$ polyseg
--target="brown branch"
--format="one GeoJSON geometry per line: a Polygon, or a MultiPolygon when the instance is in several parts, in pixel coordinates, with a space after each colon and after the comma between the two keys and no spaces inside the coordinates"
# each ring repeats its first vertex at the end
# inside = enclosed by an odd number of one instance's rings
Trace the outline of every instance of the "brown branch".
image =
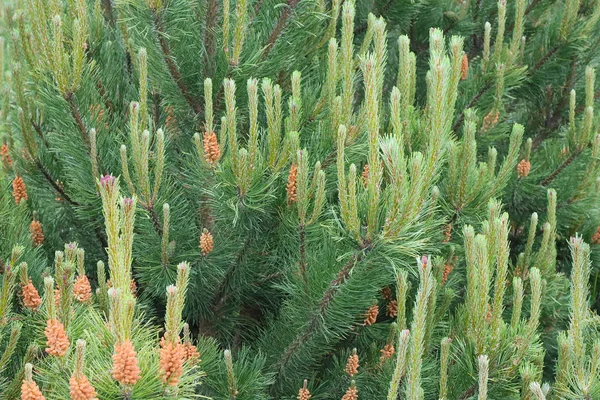
{"type": "Polygon", "coordinates": [[[552,111],[546,121],[546,129],[544,129],[535,136],[532,143],[532,150],[536,150],[548,136],[560,126],[560,122],[562,118],[562,113],[569,103],[570,94],[568,94],[574,86],[576,73],[577,61],[577,55],[572,59],[571,68],[564,86],[566,89],[565,94],[557,105],[554,111],[552,111]]]}
{"type": "Polygon", "coordinates": [[[111,0],[102,0],[102,4],[104,9],[104,14],[105,18],[111,27],[115,27],[115,21],[113,9],[111,0]]]}
{"type": "Polygon", "coordinates": [[[152,205],[144,205],[144,207],[151,217],[154,229],[159,237],[162,237],[163,233],[163,229],[159,217],[157,213],[152,205]]]}
{"type": "Polygon", "coordinates": [[[560,48],[559,44],[545,54],[532,69],[531,71],[532,73],[537,71],[560,49],[560,48]]]}
{"type": "Polygon", "coordinates": [[[484,85],[479,91],[471,100],[468,104],[463,110],[452,127],[452,131],[456,131],[461,124],[464,119],[464,114],[465,110],[470,108],[474,106],[479,100],[492,86],[489,82],[488,84],[484,85]]]}
{"type": "Polygon", "coordinates": [[[477,384],[473,384],[470,388],[466,390],[460,398],[461,400],[465,400],[471,397],[475,392],[477,388],[477,384]]]}
{"type": "MultiPolygon", "coordinates": [[[[221,83],[219,91],[216,96],[213,103],[213,111],[214,115],[218,115],[218,112],[223,104],[224,96],[224,85],[222,84],[221,83]]],[[[229,64],[227,72],[224,76],[228,76],[231,70],[231,65],[229,64]]]]}
{"type": "MultiPolygon", "coordinates": [[[[39,159],[35,159],[34,163],[45,179],[58,194],[61,198],[65,200],[69,205],[74,206],[80,206],[81,204],[73,200],[64,190],[51,175],[50,173],[41,162],[39,159]]],[[[100,242],[104,250],[108,245],[106,239],[103,235],[103,232],[100,228],[96,227],[95,232],[97,238],[100,242]]],[[[44,136],[39,125],[35,124],[33,120],[31,122],[38,135],[44,138],[44,143],[48,146],[44,136]]]]}
{"type": "Polygon", "coordinates": [[[568,158],[555,169],[550,175],[540,182],[540,186],[546,186],[550,183],[568,166],[581,154],[582,150],[574,150],[568,158]]]}
{"type": "Polygon", "coordinates": [[[524,16],[527,16],[537,5],[540,1],[541,0],[533,0],[530,4],[525,11],[524,16]]]}
{"type": "Polygon", "coordinates": [[[53,178],[50,173],[41,162],[38,158],[34,161],[36,166],[41,173],[48,182],[63,199],[68,203],[73,206],[80,206],[80,203],[73,200],[67,195],[63,188],[61,188],[59,184],[53,178]]]}
{"type": "Polygon", "coordinates": [[[307,268],[308,264],[306,258],[306,232],[304,224],[299,224],[299,254],[300,260],[299,262],[301,274],[305,284],[308,282],[307,275],[307,268]]]}
{"type": "Polygon", "coordinates": [[[250,243],[250,238],[246,238],[243,246],[240,250],[238,254],[234,263],[232,263],[226,274],[219,287],[215,293],[213,300],[213,304],[212,308],[213,312],[218,313],[221,308],[226,302],[228,297],[227,294],[227,288],[234,272],[236,268],[236,266],[240,265],[245,255],[248,250],[250,243]]]}
{"type": "Polygon", "coordinates": [[[281,373],[284,367],[291,359],[299,347],[308,341],[319,325],[324,319],[326,311],[334,297],[338,294],[343,284],[347,281],[353,268],[361,261],[370,249],[368,247],[351,257],[348,261],[338,273],[335,279],[331,281],[327,289],[324,293],[319,304],[318,310],[314,313],[308,324],[302,333],[298,334],[294,340],[288,346],[284,351],[281,359],[277,362],[276,367],[277,374],[281,373]]]}
{"type": "Polygon", "coordinates": [[[268,38],[264,46],[265,50],[261,59],[265,60],[284,29],[293,10],[297,4],[299,0],[288,0],[287,3],[288,7],[285,8],[280,17],[277,23],[268,38]]]}
{"type": "Polygon", "coordinates": [[[255,5],[254,11],[254,15],[257,15],[260,11],[261,8],[263,4],[263,0],[258,0],[255,5]]]}
{"type": "MultiPolygon", "coordinates": [[[[35,164],[44,177],[47,181],[64,200],[72,206],[80,206],[81,204],[71,199],[60,185],[54,180],[50,174],[39,160],[35,160],[35,164]]],[[[107,248],[108,244],[105,237],[104,237],[102,229],[96,226],[95,231],[96,236],[100,243],[103,249],[107,248]]]]}
{"type": "Polygon", "coordinates": [[[68,103],[70,107],[72,115],[75,121],[80,132],[82,138],[89,150],[90,146],[90,142],[87,130],[84,124],[81,113],[75,101],[73,92],[66,93],[65,99],[68,103]]]}
{"type": "Polygon", "coordinates": [[[97,79],[96,83],[96,87],[100,95],[104,101],[105,102],[105,106],[109,111],[113,111],[114,107],[107,95],[107,92],[101,80],[97,79]]]}
{"type": "Polygon", "coordinates": [[[160,105],[160,96],[158,92],[153,92],[152,97],[152,118],[155,130],[158,126],[160,121],[160,116],[161,112],[160,105]]]}
{"type": "Polygon", "coordinates": [[[49,149],[50,146],[48,142],[41,129],[41,126],[34,121],[32,117],[30,120],[30,121],[36,133],[43,142],[45,147],[49,149]]]}
{"type": "Polygon", "coordinates": [[[204,75],[212,78],[216,68],[216,57],[215,57],[217,45],[215,30],[216,25],[218,21],[219,3],[217,0],[209,0],[206,12],[206,18],[207,24],[205,28],[204,46],[205,50],[203,64],[205,68],[204,75]]]}
{"type": "Polygon", "coordinates": [[[165,39],[165,35],[162,23],[162,17],[158,14],[155,13],[153,21],[154,26],[162,53],[168,69],[170,76],[177,86],[190,107],[191,107],[195,114],[202,114],[202,108],[200,105],[190,92],[182,77],[179,69],[172,56],[168,45],[165,39]]]}

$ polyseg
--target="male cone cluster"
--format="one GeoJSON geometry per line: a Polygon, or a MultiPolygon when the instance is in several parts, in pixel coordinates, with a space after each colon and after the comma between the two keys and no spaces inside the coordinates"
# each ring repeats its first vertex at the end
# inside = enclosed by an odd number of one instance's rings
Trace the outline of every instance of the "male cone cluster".
{"type": "Polygon", "coordinates": [[[141,377],[141,372],[138,364],[137,355],[132,342],[130,340],[126,340],[121,343],[115,345],[113,357],[113,364],[112,377],[120,383],[124,385],[134,385],[141,377]]]}
{"type": "Polygon", "coordinates": [[[76,279],[73,288],[73,293],[75,297],[78,301],[83,303],[87,302],[91,299],[92,293],[91,286],[88,279],[86,275],[79,275],[76,279]]]}
{"type": "Polygon", "coordinates": [[[44,234],[43,232],[41,223],[36,219],[35,219],[31,222],[30,227],[30,233],[32,242],[34,246],[35,247],[40,246],[44,241],[44,234]]]}
{"type": "Polygon", "coordinates": [[[67,334],[62,323],[55,319],[49,319],[47,323],[46,327],[44,331],[47,341],[47,347],[45,350],[47,354],[54,356],[61,357],[65,355],[70,344],[67,334]]]}
{"type": "Polygon", "coordinates": [[[163,339],[161,342],[160,359],[160,367],[163,381],[170,386],[176,386],[183,372],[183,363],[186,353],[184,347],[179,343],[174,343],[170,341],[167,341],[163,339]]]}
{"type": "Polygon", "coordinates": [[[22,293],[22,298],[24,306],[32,310],[37,310],[40,306],[42,304],[42,300],[37,290],[33,284],[30,278],[27,283],[21,285],[22,293]]]}
{"type": "Polygon", "coordinates": [[[15,201],[15,202],[18,206],[23,200],[27,202],[28,198],[27,189],[24,181],[22,177],[18,176],[14,178],[12,186],[13,186],[13,197],[15,201]]]}

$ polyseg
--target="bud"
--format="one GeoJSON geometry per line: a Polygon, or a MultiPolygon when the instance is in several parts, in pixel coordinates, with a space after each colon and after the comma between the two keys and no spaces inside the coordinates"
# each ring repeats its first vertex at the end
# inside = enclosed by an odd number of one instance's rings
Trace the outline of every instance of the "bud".
{"type": "Polygon", "coordinates": [[[366,187],[368,183],[369,177],[370,167],[369,169],[369,164],[365,164],[363,170],[362,175],[363,185],[366,187]]]}
{"type": "Polygon", "coordinates": [[[596,244],[596,245],[600,244],[600,225],[594,234],[591,241],[592,244],[596,244]]]}
{"type": "Polygon", "coordinates": [[[100,180],[100,184],[102,188],[103,188],[107,191],[112,190],[114,190],[116,179],[114,176],[110,175],[104,175],[100,180]]]}
{"type": "Polygon", "coordinates": [[[446,262],[448,263],[445,263],[442,276],[442,282],[441,280],[442,285],[446,284],[448,280],[449,276],[453,269],[453,266],[451,262],[446,262]]]}
{"type": "Polygon", "coordinates": [[[497,124],[499,117],[499,112],[493,109],[484,117],[482,127],[482,131],[486,131],[492,128],[497,124]]]}
{"type": "Polygon", "coordinates": [[[188,323],[184,323],[183,328],[183,338],[184,356],[184,360],[190,362],[190,364],[195,365],[199,360],[200,356],[196,346],[192,343],[190,331],[188,323]]]}
{"type": "Polygon", "coordinates": [[[478,367],[479,383],[479,387],[478,400],[487,400],[488,373],[489,375],[489,361],[487,355],[480,355],[478,358],[478,367]]]}

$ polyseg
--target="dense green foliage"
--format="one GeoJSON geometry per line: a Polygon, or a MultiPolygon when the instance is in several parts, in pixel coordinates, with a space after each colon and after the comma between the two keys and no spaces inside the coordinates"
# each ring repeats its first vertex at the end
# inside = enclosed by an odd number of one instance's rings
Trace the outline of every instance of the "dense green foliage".
{"type": "MultiPolygon", "coordinates": [[[[184,371],[180,392],[167,392],[173,398],[202,395],[218,399],[295,399],[305,379],[313,400],[340,398],[354,387],[362,399],[486,399],[600,398],[600,341],[597,311],[600,301],[600,138],[596,102],[600,94],[594,72],[600,58],[600,0],[429,1],[255,0],[25,0],[9,2],[4,12],[0,140],[4,144],[0,182],[0,260],[5,261],[3,283],[9,285],[8,266],[17,267],[14,245],[41,294],[43,273],[57,276],[55,251],[74,241],[85,250],[85,272],[97,291],[93,304],[76,305],[68,337],[88,341],[88,362],[91,383],[107,398],[160,398],[158,347],[159,326],[170,326],[166,287],[178,281],[178,264],[189,262],[189,282],[182,319],[189,324],[202,361],[184,371]],[[134,341],[144,376],[134,388],[122,388],[109,377],[111,348],[102,348],[93,335],[110,336],[107,283],[95,265],[100,260],[108,264],[111,281],[129,293],[114,275],[118,265],[114,239],[107,212],[106,176],[120,176],[120,196],[137,199],[131,269],[137,288],[134,341]],[[31,221],[40,221],[45,239],[37,244],[29,234],[31,221]],[[353,353],[361,360],[357,375],[344,370],[353,353]],[[28,197],[19,202],[19,183],[22,177],[28,197]],[[394,356],[385,357],[385,346],[394,346],[394,356]]],[[[34,364],[35,379],[48,399],[66,399],[71,364],[44,355],[44,322],[52,314],[29,311],[7,291],[0,316],[15,315],[31,332],[16,338],[13,355],[6,334],[22,324],[0,320],[0,349],[9,354],[4,375],[9,399],[18,397],[25,361],[34,364]]]]}

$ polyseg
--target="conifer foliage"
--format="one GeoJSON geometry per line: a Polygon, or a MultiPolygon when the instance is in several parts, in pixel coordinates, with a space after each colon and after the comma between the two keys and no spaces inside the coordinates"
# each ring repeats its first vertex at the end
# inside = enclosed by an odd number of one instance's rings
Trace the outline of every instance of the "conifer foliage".
{"type": "Polygon", "coordinates": [[[297,0],[9,0],[1,11],[0,69],[0,398],[17,399],[303,399],[600,399],[600,338],[597,311],[600,304],[600,134],[596,106],[600,1],[483,0],[479,1],[297,0]]]}

